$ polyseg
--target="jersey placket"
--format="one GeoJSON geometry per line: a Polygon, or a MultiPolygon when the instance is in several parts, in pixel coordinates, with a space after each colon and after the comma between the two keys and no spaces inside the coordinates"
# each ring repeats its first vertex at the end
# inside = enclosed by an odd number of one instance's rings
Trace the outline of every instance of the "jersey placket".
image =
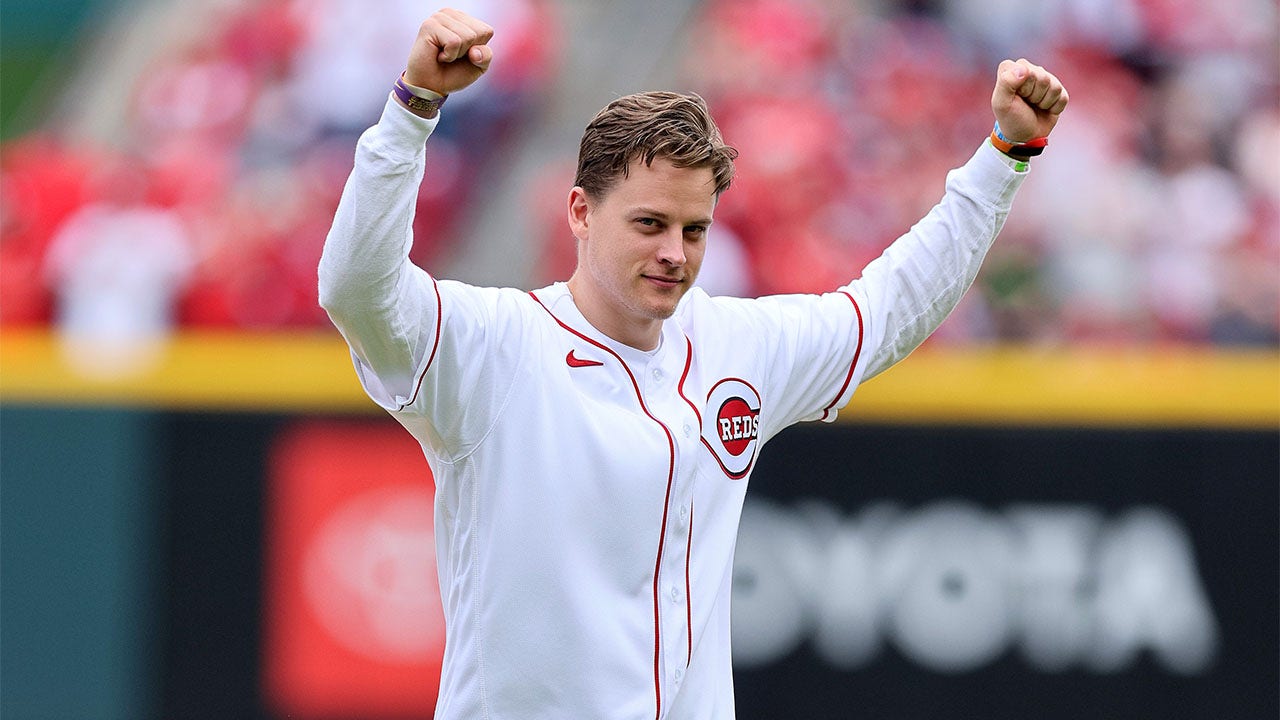
{"type": "Polygon", "coordinates": [[[645,367],[644,398],[656,418],[669,429],[675,442],[673,476],[658,583],[659,590],[660,648],[664,710],[683,682],[691,651],[689,557],[692,547],[693,493],[700,434],[696,414],[678,393],[677,384],[684,366],[684,352],[662,352],[645,367]]]}

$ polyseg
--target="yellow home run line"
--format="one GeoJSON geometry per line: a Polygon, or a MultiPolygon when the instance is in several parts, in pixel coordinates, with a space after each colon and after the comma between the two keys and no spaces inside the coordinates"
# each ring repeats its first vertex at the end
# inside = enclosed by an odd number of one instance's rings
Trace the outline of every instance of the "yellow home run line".
{"type": "MultiPolygon", "coordinates": [[[[1280,428],[1280,351],[1228,351],[1185,347],[1056,349],[1001,347],[958,349],[924,349],[860,388],[840,417],[845,421],[907,423],[1280,428]]],[[[292,412],[380,412],[361,392],[343,340],[332,332],[256,334],[184,331],[162,347],[146,370],[130,376],[100,379],[78,367],[94,368],[94,358],[70,349],[48,332],[6,330],[0,334],[0,402],[59,405],[111,405],[191,410],[250,410],[292,412]]]]}
{"type": "Polygon", "coordinates": [[[117,405],[182,409],[316,411],[346,411],[377,410],[359,386],[346,346],[336,333],[279,333],[183,332],[156,349],[156,356],[143,372],[112,377],[94,376],[97,363],[91,350],[71,348],[46,331],[5,331],[0,336],[0,401],[63,405],[117,405]]]}
{"type": "Polygon", "coordinates": [[[848,409],[877,421],[925,421],[1051,425],[1134,425],[1280,428],[1280,353],[1273,351],[1227,351],[1198,348],[1095,348],[1071,350],[1003,347],[982,349],[920,351],[859,389],[848,409]]]}

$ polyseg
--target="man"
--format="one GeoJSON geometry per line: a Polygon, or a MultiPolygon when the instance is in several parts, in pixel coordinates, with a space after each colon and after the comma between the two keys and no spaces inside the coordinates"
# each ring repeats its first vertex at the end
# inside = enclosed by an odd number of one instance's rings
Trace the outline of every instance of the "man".
{"type": "Polygon", "coordinates": [[[320,265],[321,302],[347,339],[364,389],[419,440],[435,475],[437,556],[447,631],[438,718],[731,718],[734,714],[729,636],[729,606],[734,546],[746,485],[761,445],[788,425],[803,420],[832,420],[859,384],[915,349],[957,303],[1008,212],[1014,191],[1067,103],[1067,93],[1050,73],[1024,60],[1001,63],[992,100],[998,129],[966,165],[950,174],[943,201],[850,284],[827,295],[748,299],[712,298],[694,287],[718,197],[731,182],[735,152],[724,144],[700,97],[652,92],[620,98],[598,114],[583,135],[577,179],[566,200],[567,222],[577,241],[578,264],[569,281],[534,291],[480,288],[435,278],[408,262],[414,199],[424,171],[424,144],[439,118],[439,100],[474,83],[492,61],[492,28],[460,12],[444,9],[422,24],[403,75],[378,124],[365,133],[320,265]]]}

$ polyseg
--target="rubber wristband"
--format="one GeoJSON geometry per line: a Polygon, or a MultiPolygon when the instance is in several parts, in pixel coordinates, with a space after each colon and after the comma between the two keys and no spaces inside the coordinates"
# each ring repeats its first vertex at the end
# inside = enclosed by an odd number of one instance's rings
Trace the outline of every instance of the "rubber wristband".
{"type": "Polygon", "coordinates": [[[409,85],[403,81],[403,75],[394,82],[393,90],[398,99],[411,110],[422,113],[432,117],[436,115],[448,97],[427,89],[409,85]]]}
{"type": "Polygon", "coordinates": [[[1034,157],[1043,153],[1048,143],[1048,137],[1036,138],[1025,143],[1014,143],[1006,139],[1001,132],[998,122],[996,122],[990,137],[993,146],[1005,154],[1020,157],[1034,157]]]}

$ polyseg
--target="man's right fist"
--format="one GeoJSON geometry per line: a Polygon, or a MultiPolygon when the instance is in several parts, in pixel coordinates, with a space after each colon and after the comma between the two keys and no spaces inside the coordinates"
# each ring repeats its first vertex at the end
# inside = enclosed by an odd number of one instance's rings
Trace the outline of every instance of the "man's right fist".
{"type": "Polygon", "coordinates": [[[411,51],[404,79],[407,84],[431,90],[442,95],[447,95],[469,86],[486,71],[493,57],[492,49],[487,45],[495,32],[491,26],[458,10],[444,9],[435,13],[421,25],[411,51]]]}

